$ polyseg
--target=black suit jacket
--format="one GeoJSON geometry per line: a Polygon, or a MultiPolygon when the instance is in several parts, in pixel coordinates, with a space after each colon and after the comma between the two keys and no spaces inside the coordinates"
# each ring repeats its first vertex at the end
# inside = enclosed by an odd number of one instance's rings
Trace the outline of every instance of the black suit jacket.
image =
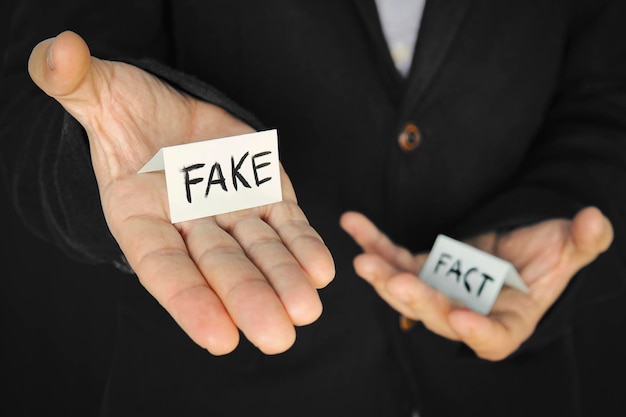
{"type": "Polygon", "coordinates": [[[321,291],[325,310],[319,322],[299,329],[296,345],[283,355],[265,357],[244,341],[235,353],[217,359],[196,347],[131,277],[122,294],[118,347],[104,406],[104,415],[327,415],[382,416],[405,415],[416,406],[422,416],[485,415],[592,415],[608,405],[624,405],[598,368],[609,363],[623,370],[614,335],[626,326],[621,310],[626,279],[624,260],[626,196],[626,50],[626,3],[619,1],[428,0],[409,77],[405,80],[397,73],[387,49],[373,0],[159,2],[118,0],[97,4],[36,2],[18,5],[2,83],[2,162],[13,187],[12,199],[33,229],[55,242],[76,260],[124,266],[123,259],[103,220],[84,135],[80,125],[30,83],[24,67],[30,48],[40,40],[71,28],[86,38],[94,56],[134,63],[193,96],[221,105],[256,128],[278,128],[282,162],[294,185],[302,208],[330,247],[338,267],[334,283],[321,291]],[[371,217],[391,238],[415,252],[428,250],[438,232],[462,239],[487,230],[505,230],[549,218],[569,217],[586,205],[597,205],[611,220],[616,230],[613,247],[576,277],[525,344],[509,358],[495,363],[478,359],[464,345],[438,337],[419,325],[404,334],[397,326],[397,316],[352,270],[351,259],[360,251],[337,225],[341,212],[356,209],[371,217]],[[409,123],[418,128],[419,146],[407,152],[398,140],[409,123]],[[588,340],[590,330],[604,340],[588,340]]]}

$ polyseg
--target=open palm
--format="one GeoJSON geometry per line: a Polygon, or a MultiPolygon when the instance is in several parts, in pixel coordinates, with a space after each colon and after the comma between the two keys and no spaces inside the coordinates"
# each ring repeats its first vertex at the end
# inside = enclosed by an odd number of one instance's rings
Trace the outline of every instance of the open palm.
{"type": "Polygon", "coordinates": [[[353,212],[345,213],[341,220],[342,226],[365,251],[354,259],[355,269],[360,276],[369,281],[382,298],[405,317],[422,323],[432,331],[450,339],[464,342],[480,357],[491,360],[500,360],[514,352],[533,332],[540,319],[562,293],[574,275],[609,247],[613,238],[612,226],[597,208],[589,207],[580,211],[572,220],[562,219],[549,220],[501,234],[489,233],[476,237],[467,243],[510,262],[514,265],[530,289],[528,295],[509,287],[503,287],[489,314],[485,316],[455,304],[442,293],[430,287],[417,277],[416,271],[420,271],[428,254],[414,255],[404,248],[396,245],[361,214],[353,212]]]}
{"type": "Polygon", "coordinates": [[[295,326],[311,323],[320,316],[322,308],[317,289],[327,285],[334,276],[334,265],[330,253],[299,207],[288,177],[281,168],[283,201],[272,205],[174,224],[170,222],[164,176],[162,172],[142,174],[136,173],[161,147],[252,132],[252,128],[217,106],[187,96],[139,68],[123,63],[102,60],[91,56],[88,47],[80,36],[72,32],[64,32],[55,38],[43,41],[34,48],[29,61],[29,72],[37,85],[62,105],[86,130],[103,210],[110,230],[145,288],[157,299],[194,341],[215,354],[229,353],[238,345],[240,331],[264,353],[277,353],[288,349],[295,340],[295,326]]]}

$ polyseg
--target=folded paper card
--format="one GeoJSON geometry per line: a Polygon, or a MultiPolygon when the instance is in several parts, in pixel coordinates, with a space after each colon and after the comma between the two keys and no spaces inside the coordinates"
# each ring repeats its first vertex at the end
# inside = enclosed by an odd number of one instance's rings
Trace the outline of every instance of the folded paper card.
{"type": "Polygon", "coordinates": [[[139,173],[164,170],[170,210],[171,223],[175,223],[278,202],[282,200],[277,131],[269,130],[259,132],[166,147],[158,151],[156,155],[137,172],[139,173]]]}
{"type": "Polygon", "coordinates": [[[526,293],[529,290],[512,264],[502,259],[444,235],[439,235],[436,240],[426,261],[419,275],[422,280],[432,287],[437,289],[449,297],[473,310],[485,315],[489,313],[503,285],[507,285],[526,293]]]}

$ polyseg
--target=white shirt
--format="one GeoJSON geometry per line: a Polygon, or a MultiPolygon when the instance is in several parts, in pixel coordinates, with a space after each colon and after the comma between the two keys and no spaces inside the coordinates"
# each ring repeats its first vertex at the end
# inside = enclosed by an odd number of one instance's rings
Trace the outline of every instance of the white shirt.
{"type": "Polygon", "coordinates": [[[426,0],[376,0],[376,4],[380,18],[383,30],[391,55],[398,70],[403,76],[407,75],[410,69],[414,49],[417,38],[425,3],[426,0]]]}

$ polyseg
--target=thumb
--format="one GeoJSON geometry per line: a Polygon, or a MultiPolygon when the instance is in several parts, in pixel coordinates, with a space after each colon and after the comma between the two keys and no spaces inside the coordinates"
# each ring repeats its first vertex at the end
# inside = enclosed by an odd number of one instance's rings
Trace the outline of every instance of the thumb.
{"type": "Polygon", "coordinates": [[[63,105],[68,101],[72,100],[87,101],[95,97],[91,72],[92,68],[90,51],[85,41],[77,33],[66,31],[53,38],[47,39],[34,46],[28,61],[28,71],[35,84],[50,96],[56,99],[63,105]]]}
{"type": "Polygon", "coordinates": [[[573,246],[576,253],[587,260],[591,260],[601,253],[608,249],[613,240],[613,229],[611,223],[597,207],[588,207],[580,211],[574,218],[571,228],[573,246]]]}

